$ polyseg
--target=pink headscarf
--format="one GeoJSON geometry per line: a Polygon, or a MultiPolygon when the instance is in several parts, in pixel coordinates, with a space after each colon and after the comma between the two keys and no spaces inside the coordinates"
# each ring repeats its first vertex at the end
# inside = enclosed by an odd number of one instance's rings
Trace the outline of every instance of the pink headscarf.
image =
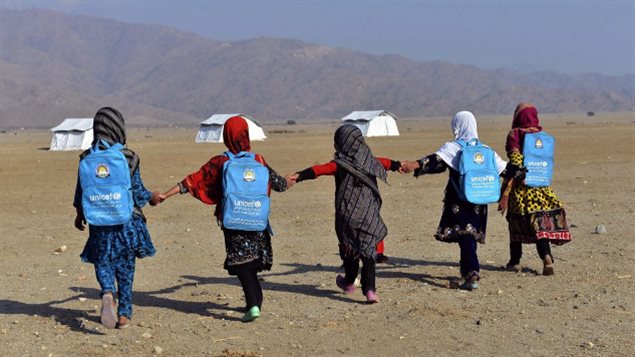
{"type": "Polygon", "coordinates": [[[508,153],[516,151],[521,152],[525,133],[528,132],[538,132],[542,130],[539,120],[537,110],[534,105],[527,103],[521,103],[517,106],[512,123],[512,129],[508,135],[505,148],[508,153]]]}

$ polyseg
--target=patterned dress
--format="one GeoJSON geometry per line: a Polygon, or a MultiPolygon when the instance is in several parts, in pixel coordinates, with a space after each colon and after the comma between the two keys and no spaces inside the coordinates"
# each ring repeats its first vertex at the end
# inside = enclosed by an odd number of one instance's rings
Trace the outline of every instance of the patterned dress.
{"type": "MultiPolygon", "coordinates": [[[[486,237],[487,217],[488,209],[487,205],[480,205],[460,200],[455,187],[452,181],[459,182],[459,173],[450,168],[448,182],[445,189],[444,203],[442,216],[435,235],[435,238],[439,241],[450,243],[458,243],[467,238],[472,238],[480,243],[484,243],[486,237]]],[[[448,169],[448,165],[436,154],[432,154],[419,161],[421,168],[415,171],[415,177],[426,174],[432,174],[441,173],[448,169]]]]}
{"type": "MultiPolygon", "coordinates": [[[[271,241],[272,231],[270,227],[267,230],[255,232],[241,231],[227,229],[223,229],[226,253],[226,258],[224,263],[224,267],[230,275],[236,275],[235,266],[255,261],[260,261],[260,267],[259,271],[271,269],[273,262],[273,253],[271,241]]],[[[285,178],[281,176],[273,169],[268,166],[269,172],[269,178],[271,189],[278,192],[284,192],[287,188],[287,183],[285,178]]]]}
{"type": "MultiPolygon", "coordinates": [[[[335,160],[325,164],[315,165],[299,172],[297,182],[301,182],[305,180],[312,180],[324,175],[335,176],[336,185],[335,200],[335,230],[339,241],[340,253],[342,259],[349,256],[356,258],[362,256],[375,259],[375,255],[380,252],[378,246],[383,240],[387,234],[387,229],[380,215],[381,199],[373,194],[370,188],[364,197],[361,191],[350,200],[338,199],[341,190],[345,190],[342,184],[346,171],[338,166],[335,160]],[[376,204],[361,203],[365,200],[377,200],[376,204]]],[[[397,161],[379,157],[377,161],[386,170],[397,171],[401,164],[397,161]]],[[[355,187],[360,191],[363,186],[359,182],[355,187]]],[[[376,187],[376,179],[372,178],[376,187]]]]}
{"type": "Polygon", "coordinates": [[[569,242],[571,238],[566,219],[566,214],[562,204],[550,187],[544,187],[534,188],[524,185],[523,181],[525,173],[523,166],[523,155],[517,151],[507,153],[510,160],[507,170],[506,176],[512,179],[512,186],[509,195],[509,204],[507,216],[511,241],[526,243],[535,243],[540,239],[548,239],[552,244],[561,245],[569,242]]]}
{"type": "MultiPolygon", "coordinates": [[[[270,270],[273,263],[273,250],[271,246],[271,241],[272,231],[270,226],[267,229],[261,232],[252,232],[232,230],[223,228],[223,234],[225,238],[225,251],[227,254],[223,266],[230,275],[236,275],[236,266],[259,260],[260,264],[259,271],[266,270],[270,270]]],[[[216,156],[200,169],[201,177],[221,177],[218,172],[222,172],[222,165],[224,161],[218,159],[227,157],[222,156],[216,156]],[[210,174],[210,170],[214,173],[210,174]]],[[[270,167],[266,165],[269,170],[269,184],[272,190],[279,192],[287,191],[287,180],[270,167]]],[[[221,180],[217,179],[211,184],[202,179],[200,184],[209,195],[216,197],[222,192],[221,180]],[[208,185],[212,187],[204,187],[208,185]]],[[[200,195],[198,190],[187,188],[193,186],[187,184],[187,179],[179,182],[180,194],[189,193],[196,198],[205,202],[211,202],[200,195]]],[[[214,214],[217,218],[220,225],[220,205],[217,204],[214,214]]]]}
{"type": "MultiPolygon", "coordinates": [[[[135,210],[131,221],[124,225],[110,226],[89,226],[89,237],[80,256],[82,261],[94,264],[97,279],[101,287],[101,295],[107,292],[118,293],[118,315],[130,318],[132,314],[132,287],[135,269],[135,258],[141,258],[153,256],[156,252],[146,225],[146,220],[140,208],[146,205],[153,194],[145,188],[138,168],[131,178],[135,210]]],[[[75,192],[74,206],[81,208],[82,189],[78,179],[75,192]]]]}

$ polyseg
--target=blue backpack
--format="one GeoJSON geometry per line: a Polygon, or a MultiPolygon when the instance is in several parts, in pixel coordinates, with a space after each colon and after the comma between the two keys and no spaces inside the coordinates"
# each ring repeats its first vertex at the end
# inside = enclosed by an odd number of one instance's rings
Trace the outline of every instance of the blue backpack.
{"type": "Polygon", "coordinates": [[[554,156],[555,141],[554,137],[544,132],[538,132],[534,133],[526,133],[524,139],[523,147],[524,165],[528,170],[525,177],[525,185],[532,187],[543,187],[550,186],[553,174],[554,156]]]}
{"type": "Polygon", "coordinates": [[[454,184],[460,199],[475,204],[488,204],[498,202],[500,195],[500,184],[499,175],[496,162],[496,156],[494,150],[487,146],[481,143],[477,138],[466,141],[460,140],[454,141],[462,147],[459,162],[459,173],[460,175],[458,187],[454,184]]]}
{"type": "Polygon", "coordinates": [[[100,141],[90,148],[90,153],[81,160],[79,166],[79,178],[82,189],[82,206],[85,218],[90,225],[101,226],[109,226],[125,224],[132,218],[133,206],[130,171],[127,160],[121,150],[124,146],[118,143],[111,146],[106,141],[100,141]],[[99,149],[100,142],[106,149],[99,149]]]}
{"type": "Polygon", "coordinates": [[[241,152],[235,155],[228,151],[224,153],[229,159],[223,164],[223,188],[224,196],[222,204],[222,222],[224,228],[235,230],[250,231],[263,231],[268,228],[270,207],[269,188],[269,172],[268,168],[256,160],[254,152],[241,152]]]}

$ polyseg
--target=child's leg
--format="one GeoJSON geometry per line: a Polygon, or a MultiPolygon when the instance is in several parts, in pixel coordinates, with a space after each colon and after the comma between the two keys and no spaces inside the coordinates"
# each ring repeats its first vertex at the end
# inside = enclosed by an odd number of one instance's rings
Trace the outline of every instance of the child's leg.
{"type": "Polygon", "coordinates": [[[135,267],[136,260],[134,254],[128,254],[116,258],[115,261],[116,276],[118,289],[118,316],[124,316],[130,319],[132,315],[132,298],[135,267]]]}
{"type": "Polygon", "coordinates": [[[384,253],[384,242],[383,240],[379,242],[376,247],[376,252],[381,255],[385,254],[384,253]]]}
{"type": "Polygon", "coordinates": [[[263,299],[263,293],[261,285],[257,275],[259,270],[261,269],[261,262],[259,261],[253,261],[254,265],[250,268],[252,272],[255,277],[255,287],[257,306],[261,309],[262,309],[263,299]]]}
{"type": "Polygon", "coordinates": [[[376,259],[376,263],[384,263],[388,262],[389,259],[388,258],[385,254],[384,256],[384,241],[382,240],[377,244],[376,249],[377,255],[376,259]]]}
{"type": "Polygon", "coordinates": [[[255,306],[260,307],[262,296],[262,291],[257,276],[257,271],[254,267],[254,262],[248,262],[250,263],[240,264],[234,268],[237,275],[241,283],[245,297],[247,310],[255,306]]]}
{"type": "Polygon", "coordinates": [[[551,253],[550,246],[548,239],[539,239],[536,243],[536,247],[539,255],[543,262],[544,267],[543,268],[543,275],[554,275],[553,257],[551,253]]]}
{"type": "Polygon", "coordinates": [[[113,264],[108,263],[104,264],[94,264],[96,278],[101,288],[100,297],[101,297],[106,293],[116,293],[115,278],[115,268],[113,264]]]}
{"type": "Polygon", "coordinates": [[[539,239],[536,243],[536,245],[537,251],[541,259],[544,260],[547,256],[552,257],[550,246],[548,239],[539,239]]]}
{"type": "Polygon", "coordinates": [[[362,260],[361,281],[361,286],[363,294],[365,294],[369,291],[376,291],[376,277],[375,260],[371,258],[366,258],[362,257],[361,260],[362,260]]]}
{"type": "Polygon", "coordinates": [[[96,277],[101,287],[100,296],[102,303],[100,315],[101,323],[108,328],[115,328],[117,320],[116,313],[116,304],[114,300],[114,293],[116,292],[115,283],[115,269],[114,265],[110,263],[104,264],[95,264],[94,268],[95,268],[96,277]]]}
{"type": "Polygon", "coordinates": [[[510,260],[507,265],[507,267],[519,266],[522,255],[522,242],[510,241],[510,260]]]}
{"type": "Polygon", "coordinates": [[[478,278],[480,270],[480,267],[477,254],[477,243],[475,239],[471,237],[465,237],[459,241],[460,251],[460,268],[461,276],[465,278],[475,273],[478,278]]]}
{"type": "Polygon", "coordinates": [[[359,269],[359,258],[346,257],[343,263],[345,270],[345,281],[347,285],[353,284],[358,275],[359,269]]]}

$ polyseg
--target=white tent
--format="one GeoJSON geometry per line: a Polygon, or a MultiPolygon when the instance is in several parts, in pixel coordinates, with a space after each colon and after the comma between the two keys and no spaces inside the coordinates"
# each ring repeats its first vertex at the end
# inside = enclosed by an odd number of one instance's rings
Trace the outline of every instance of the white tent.
{"type": "Polygon", "coordinates": [[[398,136],[399,132],[397,127],[395,115],[385,110],[375,110],[373,111],[354,111],[341,119],[346,123],[354,124],[360,129],[365,137],[382,136],[398,136]]]}
{"type": "Polygon", "coordinates": [[[51,142],[50,149],[52,151],[83,150],[89,148],[93,139],[93,118],[67,118],[59,125],[51,129],[53,133],[53,138],[51,142]]]}
{"type": "Polygon", "coordinates": [[[206,120],[200,123],[200,127],[195,139],[195,143],[209,143],[207,142],[219,143],[223,143],[223,127],[225,122],[230,118],[236,116],[240,116],[244,118],[248,124],[250,140],[264,140],[266,136],[261,125],[255,121],[252,117],[244,114],[236,113],[234,114],[215,114],[206,120]]]}

